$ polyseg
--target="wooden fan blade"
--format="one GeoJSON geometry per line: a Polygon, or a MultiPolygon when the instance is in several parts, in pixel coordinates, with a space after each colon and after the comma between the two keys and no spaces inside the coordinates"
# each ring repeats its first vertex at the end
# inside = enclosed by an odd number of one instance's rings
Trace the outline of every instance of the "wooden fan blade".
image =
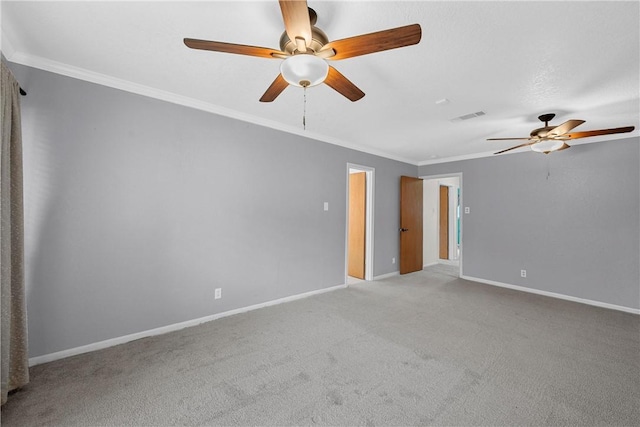
{"type": "Polygon", "coordinates": [[[239,54],[258,57],[271,58],[287,56],[284,52],[277,50],[268,48],[220,42],[185,38],[183,43],[188,47],[194,49],[206,50],[219,52],[239,54]]]}
{"type": "Polygon", "coordinates": [[[525,138],[490,138],[486,140],[489,141],[495,141],[512,140],[529,140],[532,138],[527,137],[525,138]]]}
{"type": "Polygon", "coordinates": [[[363,92],[343,75],[333,67],[329,65],[329,69],[327,77],[324,82],[326,84],[353,102],[359,100],[366,94],[363,92]]]}
{"type": "Polygon", "coordinates": [[[349,58],[412,45],[419,43],[421,39],[421,28],[419,24],[410,25],[352,37],[330,42],[323,47],[320,52],[327,49],[333,49],[337,53],[329,59],[336,60],[349,58]]]}
{"type": "Polygon", "coordinates": [[[312,38],[312,34],[310,20],[309,12],[306,0],[280,0],[279,2],[286,32],[291,41],[296,41],[296,38],[302,38],[306,41],[306,46],[309,46],[312,38]]]}
{"type": "Polygon", "coordinates": [[[553,137],[563,135],[578,126],[586,122],[583,120],[568,120],[568,121],[550,130],[546,135],[546,137],[553,137]]]}
{"type": "Polygon", "coordinates": [[[624,127],[608,129],[597,130],[580,132],[576,132],[568,134],[567,133],[568,139],[575,139],[589,137],[604,135],[632,132],[635,128],[634,126],[627,126],[629,127],[624,127]]]}
{"type": "Polygon", "coordinates": [[[260,99],[260,102],[270,102],[274,101],[285,88],[290,84],[286,81],[281,74],[279,74],[266,91],[260,99]]]}
{"type": "Polygon", "coordinates": [[[537,142],[538,141],[533,141],[531,142],[525,143],[503,150],[500,151],[493,154],[499,154],[512,150],[523,147],[531,145],[537,142]]]}
{"type": "Polygon", "coordinates": [[[316,56],[325,59],[329,59],[334,56],[336,52],[332,49],[323,49],[325,50],[320,50],[317,54],[316,52],[316,56]]]}

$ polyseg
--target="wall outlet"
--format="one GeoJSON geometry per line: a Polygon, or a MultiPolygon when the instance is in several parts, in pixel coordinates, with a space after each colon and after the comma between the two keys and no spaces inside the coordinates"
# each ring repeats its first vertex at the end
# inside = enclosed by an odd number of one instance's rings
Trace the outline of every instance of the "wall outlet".
{"type": "Polygon", "coordinates": [[[394,256],[392,259],[392,264],[395,264],[396,263],[396,259],[394,256]]]}
{"type": "Polygon", "coordinates": [[[221,291],[222,291],[221,288],[217,288],[216,287],[215,292],[214,298],[216,299],[220,299],[222,298],[221,291]]]}
{"type": "Polygon", "coordinates": [[[526,270],[521,270],[521,274],[520,272],[522,278],[526,278],[527,277],[527,273],[526,270]]]}
{"type": "Polygon", "coordinates": [[[470,206],[469,208],[468,206],[464,208],[464,213],[466,214],[470,214],[470,206]]]}
{"type": "Polygon", "coordinates": [[[324,202],[324,206],[323,207],[324,211],[328,211],[329,209],[329,204],[328,202],[324,202]]]}

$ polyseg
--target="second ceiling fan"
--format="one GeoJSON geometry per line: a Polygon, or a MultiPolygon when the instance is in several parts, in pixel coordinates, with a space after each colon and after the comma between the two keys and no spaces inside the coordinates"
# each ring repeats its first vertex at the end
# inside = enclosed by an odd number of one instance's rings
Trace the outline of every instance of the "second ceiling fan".
{"type": "Polygon", "coordinates": [[[272,83],[260,99],[261,102],[272,102],[289,84],[301,87],[309,87],[324,83],[352,101],[357,101],[365,95],[361,90],[337,70],[328,64],[326,60],[339,60],[412,45],[419,43],[421,39],[421,28],[419,24],[409,25],[334,41],[330,41],[324,32],[315,26],[317,15],[313,9],[308,8],[306,0],[279,0],[284,23],[285,30],[280,39],[280,50],[268,48],[214,41],[184,38],[185,46],[196,49],[239,54],[267,58],[284,59],[281,65],[281,72],[272,83]]]}
{"type": "Polygon", "coordinates": [[[535,129],[531,132],[529,137],[515,138],[490,138],[486,140],[491,141],[522,140],[528,141],[500,151],[493,154],[500,154],[523,147],[529,147],[534,151],[546,154],[556,151],[560,151],[571,147],[567,142],[572,140],[589,137],[632,132],[636,128],[633,126],[577,132],[572,132],[572,130],[585,122],[584,120],[569,120],[560,125],[554,125],[550,126],[549,123],[556,115],[552,113],[548,113],[539,116],[538,119],[546,125],[540,128],[535,129]]]}

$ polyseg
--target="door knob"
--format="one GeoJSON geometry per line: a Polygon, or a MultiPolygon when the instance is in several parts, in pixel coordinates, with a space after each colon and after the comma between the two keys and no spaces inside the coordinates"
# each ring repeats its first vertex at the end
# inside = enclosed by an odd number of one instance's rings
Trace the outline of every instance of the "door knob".
{"type": "Polygon", "coordinates": [[[410,230],[405,228],[404,228],[400,228],[401,233],[402,232],[406,232],[410,230]]]}

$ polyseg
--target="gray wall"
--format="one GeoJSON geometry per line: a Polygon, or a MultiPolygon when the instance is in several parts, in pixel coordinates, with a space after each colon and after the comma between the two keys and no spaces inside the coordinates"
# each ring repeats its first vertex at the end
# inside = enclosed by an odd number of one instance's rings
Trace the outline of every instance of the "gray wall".
{"type": "Polygon", "coordinates": [[[26,67],[10,64],[28,96],[22,99],[25,176],[26,270],[30,357],[37,356],[297,294],[343,284],[345,270],[346,164],[351,162],[376,168],[375,221],[375,276],[395,271],[390,259],[398,257],[399,175],[417,175],[417,167],[219,116],[26,67]],[[215,287],[222,287],[223,299],[214,301],[215,287]],[[324,201],[329,202],[329,212],[322,211],[324,201]]]}
{"type": "Polygon", "coordinates": [[[463,172],[462,193],[464,206],[470,207],[470,214],[463,214],[463,275],[632,308],[640,308],[640,216],[639,137],[581,145],[548,156],[529,152],[419,167],[419,176],[463,172]],[[520,269],[527,269],[527,278],[520,278],[520,269]]]}

